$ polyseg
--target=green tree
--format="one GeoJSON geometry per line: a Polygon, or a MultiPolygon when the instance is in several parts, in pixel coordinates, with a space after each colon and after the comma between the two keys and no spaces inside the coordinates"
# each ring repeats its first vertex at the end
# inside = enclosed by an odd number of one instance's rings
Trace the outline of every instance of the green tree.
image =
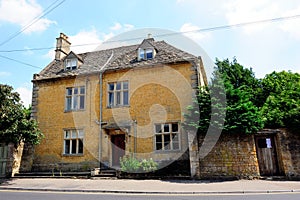
{"type": "Polygon", "coordinates": [[[36,121],[30,118],[30,110],[25,108],[20,102],[20,98],[18,92],[13,92],[13,88],[11,86],[0,84],[0,141],[8,143],[11,142],[18,146],[22,141],[33,144],[38,144],[43,137],[43,135],[38,128],[36,121]]]}
{"type": "Polygon", "coordinates": [[[263,128],[263,120],[258,106],[252,102],[256,99],[256,95],[259,93],[260,83],[255,77],[251,69],[250,70],[237,63],[235,58],[232,63],[227,59],[223,61],[217,60],[215,69],[210,84],[206,87],[199,88],[198,94],[194,104],[188,107],[188,112],[185,116],[186,121],[184,125],[186,127],[192,127],[197,128],[199,132],[206,133],[208,128],[217,129],[222,129],[224,132],[229,133],[252,134],[263,128]],[[201,116],[197,118],[197,113],[201,116]]]}
{"type": "Polygon", "coordinates": [[[264,117],[265,127],[270,128],[280,128],[284,127],[291,128],[300,128],[300,74],[289,72],[284,71],[280,72],[273,72],[265,76],[262,80],[262,96],[264,96],[264,103],[262,107],[262,113],[264,117]]]}

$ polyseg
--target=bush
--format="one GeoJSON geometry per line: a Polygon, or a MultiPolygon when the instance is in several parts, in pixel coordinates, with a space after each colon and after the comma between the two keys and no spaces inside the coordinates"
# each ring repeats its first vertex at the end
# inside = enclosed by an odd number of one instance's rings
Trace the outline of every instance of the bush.
{"type": "Polygon", "coordinates": [[[151,158],[149,160],[145,159],[144,159],[141,161],[140,161],[132,156],[123,156],[120,160],[121,170],[125,172],[133,173],[137,173],[141,172],[142,173],[146,173],[151,172],[157,170],[157,168],[158,164],[151,158]]]}
{"type": "Polygon", "coordinates": [[[131,156],[123,156],[120,160],[121,170],[125,172],[137,172],[139,170],[140,166],[141,166],[139,161],[135,158],[131,156]]]}
{"type": "Polygon", "coordinates": [[[143,159],[140,164],[143,171],[146,172],[152,172],[157,170],[157,168],[158,164],[154,161],[153,160],[151,157],[149,160],[143,159]]]}

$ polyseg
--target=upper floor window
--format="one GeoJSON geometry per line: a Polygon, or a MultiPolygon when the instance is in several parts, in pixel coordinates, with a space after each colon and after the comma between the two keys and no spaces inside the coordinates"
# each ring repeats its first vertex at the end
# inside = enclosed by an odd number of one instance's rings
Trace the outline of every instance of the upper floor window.
{"type": "Polygon", "coordinates": [[[67,155],[74,155],[83,154],[83,142],[84,134],[83,130],[71,129],[69,130],[65,130],[64,133],[64,154],[67,155]]]}
{"type": "Polygon", "coordinates": [[[154,49],[151,48],[147,49],[143,49],[139,48],[138,53],[138,60],[146,60],[153,59],[154,57],[154,49]]]}
{"type": "Polygon", "coordinates": [[[165,123],[161,124],[155,124],[155,150],[166,151],[174,150],[178,150],[180,149],[179,132],[179,127],[178,123],[165,123]]]}
{"type": "Polygon", "coordinates": [[[77,68],[77,59],[76,58],[72,58],[70,59],[66,59],[65,62],[65,70],[73,70],[77,68]]]}
{"type": "Polygon", "coordinates": [[[83,110],[85,107],[85,87],[83,86],[79,86],[81,87],[70,87],[66,89],[66,106],[65,110],[67,111],[76,110],[83,110]]]}
{"type": "Polygon", "coordinates": [[[108,107],[112,107],[123,106],[129,105],[129,88],[128,81],[124,81],[120,82],[116,82],[110,83],[108,85],[108,107]]]}

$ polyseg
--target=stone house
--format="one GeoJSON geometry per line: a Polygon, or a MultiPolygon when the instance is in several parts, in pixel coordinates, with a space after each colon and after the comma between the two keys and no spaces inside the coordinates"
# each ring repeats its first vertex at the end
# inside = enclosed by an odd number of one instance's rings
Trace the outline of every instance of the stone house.
{"type": "Polygon", "coordinates": [[[121,156],[128,155],[141,159],[152,159],[159,163],[159,169],[166,169],[164,173],[184,174],[196,178],[253,178],[263,176],[286,176],[290,178],[300,178],[300,134],[296,131],[292,131],[284,129],[272,130],[264,130],[252,135],[239,134],[241,135],[223,134],[212,140],[205,135],[184,131],[182,127],[183,115],[186,111],[186,107],[192,103],[192,99],[198,86],[207,84],[205,72],[201,57],[197,57],[174,47],[164,41],[156,41],[152,38],[145,39],[138,44],[103,50],[78,54],[70,50],[70,43],[67,36],[61,33],[57,40],[57,45],[55,51],[55,59],[50,63],[38,74],[34,74],[33,83],[32,116],[37,120],[45,138],[40,145],[35,146],[34,150],[25,146],[20,171],[49,171],[53,170],[68,171],[86,171],[96,168],[119,168],[121,156]],[[29,155],[33,153],[33,160],[29,155]]]}
{"type": "MultiPolygon", "coordinates": [[[[57,45],[55,51],[55,59],[50,63],[38,74],[34,74],[33,83],[32,116],[37,120],[45,138],[40,145],[36,146],[32,168],[33,171],[47,171],[51,169],[57,169],[65,171],[82,171],[100,167],[118,168],[120,164],[120,158],[126,155],[131,155],[139,159],[152,159],[159,163],[160,169],[174,162],[186,167],[189,174],[191,170],[189,166],[195,164],[195,158],[190,158],[193,154],[189,152],[192,135],[188,136],[182,128],[183,117],[182,113],[186,112],[186,107],[192,103],[192,98],[198,86],[206,84],[205,71],[200,57],[195,56],[174,47],[164,41],[156,41],[150,36],[139,44],[79,54],[70,51],[70,43],[67,36],[61,33],[57,40],[57,45]]],[[[193,166],[192,175],[196,172],[193,166]]]]}

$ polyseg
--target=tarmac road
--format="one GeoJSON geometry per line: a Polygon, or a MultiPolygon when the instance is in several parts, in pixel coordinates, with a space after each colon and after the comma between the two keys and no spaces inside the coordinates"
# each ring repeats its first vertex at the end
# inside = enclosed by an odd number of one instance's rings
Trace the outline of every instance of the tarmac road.
{"type": "Polygon", "coordinates": [[[52,199],[59,200],[102,200],[135,200],[139,199],[146,200],[170,200],[168,199],[177,200],[213,200],[280,200],[285,199],[292,200],[296,200],[300,199],[300,193],[290,193],[268,194],[240,194],[232,195],[225,194],[221,195],[209,194],[211,195],[203,194],[192,195],[168,194],[146,194],[114,194],[92,193],[87,193],[65,192],[48,192],[26,191],[0,190],[0,200],[7,200],[11,199],[16,200],[54,200],[52,199]]]}

